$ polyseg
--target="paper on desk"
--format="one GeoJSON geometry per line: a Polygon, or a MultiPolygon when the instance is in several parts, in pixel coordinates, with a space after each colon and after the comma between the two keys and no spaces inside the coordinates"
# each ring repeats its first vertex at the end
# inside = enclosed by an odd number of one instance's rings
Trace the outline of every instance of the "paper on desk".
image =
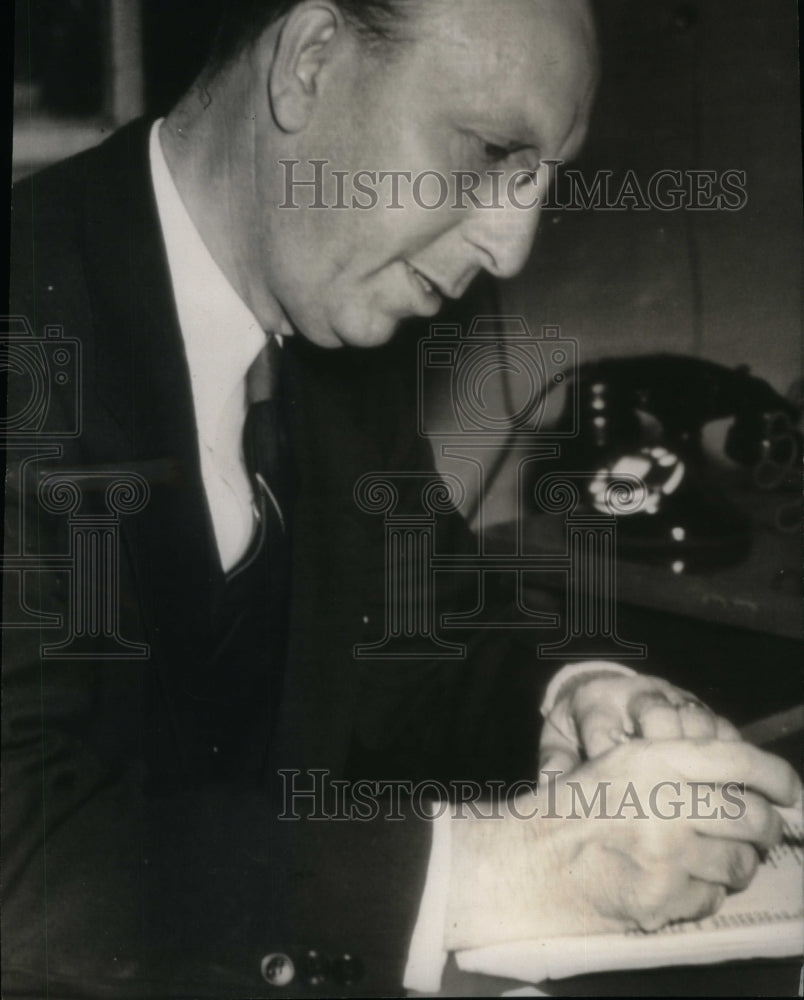
{"type": "Polygon", "coordinates": [[[804,844],[801,812],[797,810],[780,810],[785,822],[785,837],[761,865],[748,889],[728,897],[716,915],[699,921],[673,924],[656,933],[634,932],[567,937],[517,942],[462,952],[456,956],[459,967],[465,971],[512,978],[531,983],[595,972],[649,968],[673,965],[707,964],[731,960],[798,956],[804,952],[804,844]]]}

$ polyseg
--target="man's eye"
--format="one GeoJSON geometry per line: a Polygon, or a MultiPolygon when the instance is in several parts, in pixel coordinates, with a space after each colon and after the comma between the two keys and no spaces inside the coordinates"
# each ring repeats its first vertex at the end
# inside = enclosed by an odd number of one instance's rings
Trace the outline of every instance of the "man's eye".
{"type": "Polygon", "coordinates": [[[487,160],[491,162],[500,162],[508,158],[512,150],[494,143],[484,142],[483,145],[484,154],[487,160]]]}
{"type": "Polygon", "coordinates": [[[535,183],[539,168],[539,159],[538,152],[521,145],[504,146],[497,143],[481,139],[484,161],[489,164],[498,164],[504,162],[511,168],[530,173],[535,183]]]}

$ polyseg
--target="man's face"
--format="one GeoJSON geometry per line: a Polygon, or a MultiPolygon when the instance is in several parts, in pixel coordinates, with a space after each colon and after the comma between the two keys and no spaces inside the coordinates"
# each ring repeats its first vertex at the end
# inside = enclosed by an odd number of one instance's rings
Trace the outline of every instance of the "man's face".
{"type": "Polygon", "coordinates": [[[311,120],[298,136],[292,176],[306,181],[315,175],[311,160],[327,160],[322,197],[328,208],[311,208],[314,190],[297,186],[287,201],[290,166],[280,164],[275,151],[266,150],[257,168],[257,191],[268,192],[258,254],[268,288],[303,334],[321,346],[373,346],[387,341],[405,317],[436,315],[445,296],[458,297],[483,268],[500,278],[516,275],[527,259],[538,226],[539,208],[517,208],[512,199],[527,206],[544,194],[547,170],[540,161],[571,157],[585,134],[595,80],[593,34],[583,0],[429,0],[417,7],[406,29],[412,40],[399,42],[389,59],[370,55],[350,32],[322,72],[311,120]],[[376,184],[364,173],[362,182],[377,191],[378,203],[374,208],[334,208],[339,202],[369,204],[372,198],[355,190],[358,171],[376,172],[376,184]],[[481,178],[473,194],[484,209],[456,190],[458,171],[481,178]],[[380,171],[406,171],[394,199],[393,178],[379,179],[380,171]],[[516,171],[538,171],[536,187],[529,177],[512,184],[516,171]],[[428,170],[442,175],[450,193],[442,206],[444,187],[428,170]],[[342,199],[335,185],[335,171],[341,172],[342,199]]]}

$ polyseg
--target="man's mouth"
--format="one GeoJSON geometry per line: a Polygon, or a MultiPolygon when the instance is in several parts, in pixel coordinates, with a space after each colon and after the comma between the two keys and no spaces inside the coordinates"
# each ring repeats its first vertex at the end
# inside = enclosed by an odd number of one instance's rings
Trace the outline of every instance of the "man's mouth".
{"type": "Polygon", "coordinates": [[[427,296],[436,299],[442,299],[444,294],[438,285],[407,261],[405,263],[410,274],[427,296]]]}

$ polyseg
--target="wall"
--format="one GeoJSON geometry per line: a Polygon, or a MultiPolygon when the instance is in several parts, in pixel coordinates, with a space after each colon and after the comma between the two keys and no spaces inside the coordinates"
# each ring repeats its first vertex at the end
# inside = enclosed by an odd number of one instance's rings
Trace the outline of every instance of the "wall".
{"type": "Polygon", "coordinates": [[[801,261],[801,185],[797,5],[791,0],[705,0],[682,4],[657,0],[597,0],[603,54],[603,78],[590,138],[577,166],[590,181],[596,170],[609,169],[620,179],[631,168],[643,183],[661,168],[747,171],[747,205],[740,212],[658,212],[546,211],[533,257],[522,276],[502,286],[505,309],[524,314],[536,328],[544,323],[561,323],[565,334],[580,339],[583,358],[670,350],[696,354],[729,364],[746,363],[784,392],[800,369],[801,261]]]}

